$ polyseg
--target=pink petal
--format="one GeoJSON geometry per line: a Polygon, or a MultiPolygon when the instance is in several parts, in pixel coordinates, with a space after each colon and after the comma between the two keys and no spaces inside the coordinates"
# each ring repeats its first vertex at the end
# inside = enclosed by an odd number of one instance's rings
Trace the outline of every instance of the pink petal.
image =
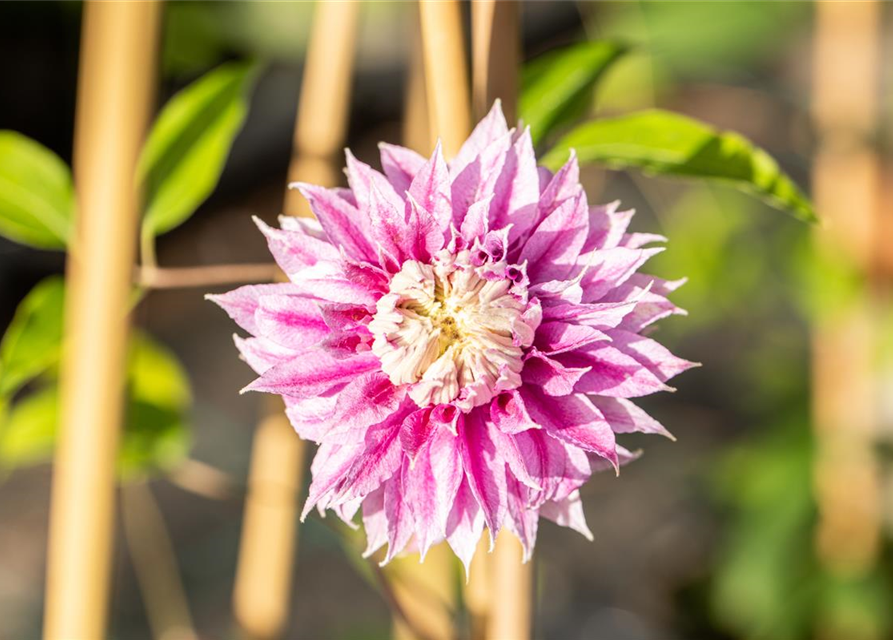
{"type": "Polygon", "coordinates": [[[362,305],[369,309],[373,309],[381,293],[362,281],[355,278],[347,278],[341,266],[330,263],[319,262],[315,265],[302,270],[295,274],[290,274],[294,292],[321,300],[337,303],[362,305]]]}
{"type": "Polygon", "coordinates": [[[324,321],[318,306],[314,301],[294,295],[271,294],[261,296],[258,300],[258,305],[255,315],[255,320],[259,334],[272,340],[281,345],[298,350],[309,347],[326,337],[331,331],[324,321]]]}
{"type": "Polygon", "coordinates": [[[579,491],[575,491],[562,500],[545,502],[540,508],[540,514],[561,526],[570,528],[580,533],[591,542],[594,538],[586,522],[579,491]]]}
{"type": "Polygon", "coordinates": [[[618,212],[619,200],[606,205],[598,205],[590,207],[590,227],[589,236],[584,247],[584,252],[596,249],[611,249],[619,245],[634,214],[634,210],[618,212]]]}
{"type": "Polygon", "coordinates": [[[285,397],[286,409],[286,415],[298,435],[303,439],[319,443],[325,440],[332,444],[350,444],[344,441],[334,441],[329,437],[332,425],[332,418],[335,412],[336,396],[319,396],[315,397],[300,399],[285,397]]]}
{"type": "Polygon", "coordinates": [[[280,268],[286,273],[293,273],[306,266],[311,266],[320,260],[334,260],[338,258],[339,252],[328,240],[321,240],[301,231],[275,229],[267,225],[255,216],[254,221],[266,238],[270,251],[280,268]]]}
{"type": "Polygon", "coordinates": [[[403,147],[384,143],[380,143],[381,164],[385,174],[396,192],[401,194],[407,191],[415,176],[426,162],[425,158],[413,150],[403,147]]]}
{"type": "Polygon", "coordinates": [[[523,402],[516,389],[502,393],[493,400],[490,405],[491,419],[498,430],[508,434],[514,434],[531,429],[541,429],[540,425],[534,422],[527,412],[523,402]]]}
{"type": "Polygon", "coordinates": [[[244,389],[304,398],[321,394],[339,385],[347,384],[363,372],[380,369],[380,362],[373,353],[362,353],[353,358],[342,360],[336,359],[320,350],[309,349],[289,361],[273,367],[265,372],[255,381],[244,389]]]}
{"type": "Polygon", "coordinates": [[[467,478],[462,480],[459,486],[454,503],[447,519],[446,538],[449,545],[465,566],[466,579],[468,575],[470,564],[483,531],[484,523],[483,513],[470,487],[467,478]]]}
{"type": "Polygon", "coordinates": [[[501,139],[508,134],[508,127],[501,108],[501,103],[497,99],[486,117],[478,123],[469,137],[463,144],[456,156],[449,165],[452,175],[457,176],[468,165],[477,158],[494,142],[501,139]]]}
{"type": "Polygon", "coordinates": [[[317,503],[325,507],[334,491],[358,458],[362,456],[363,447],[362,443],[344,445],[327,443],[323,442],[318,449],[311,465],[311,471],[313,479],[309,488],[308,496],[302,511],[301,518],[302,522],[317,503]]]}
{"type": "Polygon", "coordinates": [[[255,315],[260,297],[265,295],[294,293],[296,291],[290,284],[271,284],[247,285],[222,294],[209,294],[204,297],[219,306],[242,328],[256,336],[259,332],[255,320],[255,315]]]}
{"type": "Polygon", "coordinates": [[[461,225],[461,235],[469,244],[473,243],[475,239],[485,236],[489,229],[489,213],[492,194],[483,199],[475,202],[469,207],[467,212],[461,225]]]}
{"type": "Polygon", "coordinates": [[[582,188],[579,181],[579,167],[575,150],[571,150],[570,157],[566,163],[550,180],[547,186],[543,189],[538,202],[539,215],[540,219],[544,219],[566,200],[578,197],[582,188]]]}
{"type": "Polygon", "coordinates": [[[338,503],[344,503],[369,494],[377,488],[386,480],[398,472],[404,458],[398,436],[400,425],[409,411],[405,408],[388,417],[382,422],[369,428],[366,432],[364,442],[365,447],[361,456],[357,458],[339,485],[334,501],[338,503]]]}
{"type": "Polygon", "coordinates": [[[586,257],[581,257],[581,261],[585,260],[589,266],[581,282],[584,292],[583,302],[594,302],[599,300],[612,289],[621,285],[637,271],[648,259],[664,250],[663,248],[641,249],[631,249],[619,247],[607,250],[595,250],[586,257]]]}
{"type": "Polygon", "coordinates": [[[634,358],[644,366],[660,380],[664,382],[685,371],[700,365],[675,356],[667,349],[659,343],[653,340],[637,334],[617,329],[609,331],[613,343],[618,349],[634,358]]]}
{"type": "Polygon", "coordinates": [[[510,477],[507,480],[508,486],[507,511],[508,515],[507,522],[508,527],[521,543],[523,548],[523,556],[522,561],[526,563],[530,560],[536,540],[539,517],[539,509],[529,506],[528,490],[515,479],[510,477]]]}
{"type": "Polygon", "coordinates": [[[414,462],[403,466],[403,485],[406,501],[414,518],[416,537],[422,560],[432,544],[444,538],[446,534],[447,521],[464,474],[457,444],[457,437],[444,428],[437,428],[431,438],[427,440],[414,462]]]}
{"type": "Polygon", "coordinates": [[[439,141],[431,158],[424,164],[415,176],[408,190],[409,196],[425,211],[434,219],[444,239],[449,230],[453,216],[451,198],[451,182],[448,168],[443,156],[439,141]]]}
{"type": "Polygon", "coordinates": [[[590,393],[614,397],[637,397],[657,392],[671,390],[658,377],[634,358],[609,343],[593,343],[578,351],[562,354],[556,357],[566,366],[577,367],[592,367],[591,371],[584,375],[576,386],[577,392],[590,393]]]}
{"type": "Polygon", "coordinates": [[[386,375],[380,371],[371,371],[358,376],[337,393],[337,400],[330,419],[332,425],[326,436],[327,440],[333,442],[362,440],[368,427],[385,421],[398,410],[405,396],[405,390],[394,387],[386,375]]]}
{"type": "Polygon", "coordinates": [[[532,385],[540,389],[549,396],[567,396],[574,392],[575,386],[585,374],[590,371],[591,367],[574,368],[566,366],[533,348],[528,354],[522,374],[524,384],[532,385]]]}
{"type": "Polygon", "coordinates": [[[403,550],[409,542],[413,534],[413,520],[402,491],[400,475],[399,474],[385,484],[384,507],[388,525],[387,529],[388,551],[382,565],[386,564],[403,550]]]}
{"type": "Polygon", "coordinates": [[[562,499],[589,479],[592,471],[590,459],[582,449],[546,434],[543,430],[529,430],[515,435],[515,440],[531,475],[540,479],[543,488],[542,492],[534,493],[530,498],[531,505],[536,506],[548,499],[562,499]]]}
{"type": "Polygon", "coordinates": [[[605,333],[591,326],[574,324],[558,321],[543,322],[537,330],[534,344],[542,353],[550,355],[578,349],[586,345],[599,341],[610,341],[610,337],[605,333]]]}
{"type": "Polygon", "coordinates": [[[591,396],[591,400],[606,419],[615,433],[628,433],[635,432],[662,435],[671,439],[676,440],[659,422],[650,416],[643,410],[625,398],[615,398],[600,396],[591,396]]]}
{"type": "Polygon", "coordinates": [[[504,164],[493,190],[494,197],[491,207],[491,228],[497,229],[512,224],[510,239],[512,241],[524,235],[530,230],[537,218],[539,197],[537,165],[530,134],[528,127],[506,155],[504,164]]]}
{"type": "Polygon", "coordinates": [[[290,187],[299,189],[308,202],[331,243],[337,247],[343,247],[346,252],[355,259],[373,263],[376,259],[376,255],[369,241],[371,229],[368,215],[338,195],[337,191],[303,183],[293,183],[290,187]]]}
{"type": "Polygon", "coordinates": [[[459,447],[465,472],[471,491],[481,508],[493,542],[500,528],[506,512],[506,493],[505,464],[503,460],[497,457],[496,447],[491,437],[491,430],[488,418],[480,407],[464,415],[459,424],[459,447]]]}
{"type": "Polygon", "coordinates": [[[367,540],[367,545],[362,558],[368,558],[384,545],[388,539],[388,523],[384,506],[384,487],[380,487],[368,495],[362,502],[363,524],[367,540]]]}
{"type": "Polygon", "coordinates": [[[237,348],[243,358],[256,373],[261,374],[272,367],[292,359],[297,355],[298,351],[288,348],[262,337],[244,339],[237,335],[233,336],[237,348]]]}
{"type": "Polygon", "coordinates": [[[595,406],[583,395],[556,397],[547,396],[535,389],[528,387],[522,387],[521,395],[530,416],[543,427],[548,434],[575,446],[596,454],[611,462],[614,466],[618,466],[614,434],[607,422],[595,406]]]}

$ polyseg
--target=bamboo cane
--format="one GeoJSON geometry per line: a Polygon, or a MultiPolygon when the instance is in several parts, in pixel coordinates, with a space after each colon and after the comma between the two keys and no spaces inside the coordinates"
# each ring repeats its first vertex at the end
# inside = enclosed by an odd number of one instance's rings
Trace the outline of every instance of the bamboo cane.
{"type": "Polygon", "coordinates": [[[518,75],[521,52],[519,3],[513,0],[472,0],[472,95],[475,118],[479,119],[487,113],[496,99],[501,99],[504,113],[510,123],[515,122],[518,88],[518,75]]]}
{"type": "MultiPolygon", "coordinates": [[[[816,544],[820,561],[828,572],[841,577],[859,577],[874,568],[880,548],[881,507],[879,465],[873,450],[879,427],[879,400],[874,367],[878,326],[876,291],[863,290],[833,310],[822,310],[813,327],[813,410],[817,444],[817,458],[814,471],[819,517],[816,544]]],[[[817,3],[813,77],[813,112],[821,138],[814,168],[814,189],[817,208],[827,220],[815,239],[820,253],[838,267],[870,273],[875,257],[875,236],[881,210],[880,160],[866,142],[878,126],[878,93],[881,49],[880,3],[817,3]]],[[[819,624],[821,638],[862,640],[875,637],[871,632],[857,638],[828,624],[819,624]]]]}
{"type": "MultiPolygon", "coordinates": [[[[297,495],[300,489],[305,446],[292,430],[279,399],[270,399],[254,439],[242,536],[233,599],[235,619],[247,637],[263,639],[280,637],[287,621],[291,590],[297,516],[297,495]]],[[[313,28],[308,48],[296,121],[289,179],[332,185],[338,181],[332,161],[344,142],[353,68],[358,2],[320,2],[316,5],[313,28]]],[[[293,189],[285,194],[284,213],[291,215],[312,216],[307,203],[293,189]]]]}
{"type": "MultiPolygon", "coordinates": [[[[466,601],[472,621],[472,632],[476,638],[524,640],[530,637],[532,593],[532,565],[522,563],[521,543],[509,531],[502,531],[498,538],[492,556],[481,554],[483,543],[479,547],[466,593],[466,601]]],[[[513,122],[516,118],[519,67],[521,54],[519,4],[513,1],[473,0],[472,7],[473,102],[477,115],[481,116],[488,111],[494,100],[500,99],[508,121],[513,122]]]]}
{"type": "MultiPolygon", "coordinates": [[[[407,624],[398,616],[394,616],[393,637],[397,640],[448,640],[456,635],[451,616],[456,600],[456,564],[452,553],[445,542],[430,549],[424,564],[420,564],[418,555],[414,554],[393,560],[387,568],[386,574],[392,586],[392,591],[402,613],[411,624],[407,624]]],[[[432,88],[429,82],[427,65],[422,54],[422,37],[414,33],[410,59],[404,118],[404,144],[424,154],[431,152],[433,118],[430,101],[432,88]]],[[[450,131],[458,139],[468,135],[450,131]]],[[[461,32],[452,35],[461,43],[461,32]]],[[[438,86],[435,91],[442,91],[445,87],[438,86]]]]}
{"type": "Polygon", "coordinates": [[[442,139],[444,156],[451,157],[456,154],[471,130],[467,67],[464,43],[461,6],[457,0],[421,0],[419,5],[421,26],[424,69],[431,136],[442,139]]]}
{"type": "Polygon", "coordinates": [[[49,639],[100,638],[105,636],[113,539],[115,464],[123,402],[123,387],[128,321],[126,314],[135,252],[138,212],[135,165],[150,113],[161,5],[155,2],[123,3],[88,2],[85,7],[80,60],[74,161],[79,213],[76,228],[76,244],[67,266],[68,297],[65,312],[67,345],[61,367],[61,419],[54,468],[50,519],[44,636],[49,639]]]}

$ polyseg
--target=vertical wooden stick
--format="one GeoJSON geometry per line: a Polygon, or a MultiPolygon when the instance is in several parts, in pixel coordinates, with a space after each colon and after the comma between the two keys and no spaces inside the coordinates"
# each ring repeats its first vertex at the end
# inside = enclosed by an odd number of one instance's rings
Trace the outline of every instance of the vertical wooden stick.
{"type": "Polygon", "coordinates": [[[493,593],[498,595],[492,599],[486,634],[487,640],[523,640],[531,637],[532,563],[522,564],[523,549],[518,538],[504,530],[499,535],[493,555],[493,593]]]}
{"type": "MultiPolygon", "coordinates": [[[[817,551],[826,571],[843,576],[859,576],[875,567],[880,544],[881,509],[879,467],[873,449],[879,425],[879,402],[875,365],[878,323],[874,290],[864,290],[833,310],[822,310],[813,329],[813,410],[818,448],[815,477],[819,516],[817,551]]],[[[813,111],[821,138],[814,168],[814,188],[817,207],[825,218],[826,227],[817,234],[818,247],[827,259],[840,268],[870,272],[876,256],[875,236],[881,208],[880,158],[865,142],[877,129],[881,47],[880,3],[817,3],[813,77],[813,111]]],[[[838,638],[841,632],[824,626],[823,637],[838,638]]]]}
{"type": "MultiPolygon", "coordinates": [[[[398,616],[394,617],[393,637],[397,640],[419,640],[418,633],[426,640],[449,640],[456,636],[451,614],[456,602],[457,575],[455,558],[445,542],[429,550],[424,564],[420,564],[418,554],[397,558],[386,568],[386,574],[391,582],[394,596],[411,626],[404,623],[398,616]]],[[[430,100],[431,90],[442,92],[443,86],[432,89],[427,67],[423,62],[422,47],[423,38],[415,34],[410,62],[404,118],[404,144],[425,155],[430,154],[434,136],[431,127],[434,120],[430,100]]],[[[460,32],[452,35],[461,42],[461,22],[457,22],[460,32]]],[[[459,131],[450,133],[458,139],[461,135],[459,131]]],[[[459,61],[464,65],[464,57],[459,61]]]]}
{"type": "Polygon", "coordinates": [[[463,32],[461,5],[457,0],[420,0],[420,13],[424,67],[431,136],[442,139],[444,156],[451,157],[456,154],[471,130],[468,78],[463,32]]]}
{"type": "MultiPolygon", "coordinates": [[[[249,483],[234,593],[234,611],[237,622],[249,638],[265,639],[280,637],[287,621],[290,601],[297,518],[297,504],[305,447],[288,423],[281,401],[271,397],[255,436],[249,478],[249,483]]],[[[317,2],[313,28],[307,54],[295,129],[292,160],[289,169],[289,181],[300,180],[326,185],[336,184],[339,176],[332,162],[343,145],[346,134],[359,2],[317,2]]],[[[289,215],[311,216],[311,212],[305,200],[296,191],[286,190],[284,212],[289,215]]]]}
{"type": "Polygon", "coordinates": [[[67,346],[61,366],[61,420],[54,470],[50,519],[44,636],[49,639],[105,638],[113,537],[115,465],[123,403],[123,386],[128,325],[127,312],[137,233],[138,205],[134,169],[149,117],[156,58],[160,5],[154,2],[86,3],[81,43],[74,166],[79,208],[74,252],[68,260],[68,294],[65,315],[67,346]]]}
{"type": "MultiPolygon", "coordinates": [[[[510,532],[503,530],[498,537],[494,552],[490,557],[482,554],[484,543],[480,545],[472,568],[471,581],[466,591],[466,600],[472,619],[472,630],[477,636],[495,640],[505,639],[524,640],[530,637],[531,629],[532,582],[532,563],[523,564],[520,542],[510,532]]],[[[503,111],[510,123],[517,118],[518,78],[521,54],[519,4],[512,1],[474,0],[472,4],[472,17],[473,101],[476,113],[479,117],[486,113],[496,98],[501,99],[503,111]]]]}
{"type": "Polygon", "coordinates": [[[496,99],[501,99],[504,113],[509,123],[515,122],[517,118],[516,108],[519,85],[518,79],[521,54],[519,3],[513,0],[472,0],[472,78],[474,115],[476,119],[482,118],[489,110],[496,99]]]}

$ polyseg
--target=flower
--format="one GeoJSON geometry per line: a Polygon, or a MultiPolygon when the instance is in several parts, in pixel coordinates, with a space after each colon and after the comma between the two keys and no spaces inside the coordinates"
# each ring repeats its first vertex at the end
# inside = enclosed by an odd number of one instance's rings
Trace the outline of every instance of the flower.
{"type": "Polygon", "coordinates": [[[578,492],[594,470],[618,467],[636,456],[616,443],[616,434],[631,432],[670,434],[628,399],[667,389],[666,380],[691,366],[642,333],[658,319],[681,311],[665,297],[680,284],[636,273],[659,248],[645,248],[662,237],[626,231],[633,211],[619,211],[617,204],[589,207],[574,156],[555,174],[537,166],[529,132],[509,130],[498,102],[448,164],[437,146],[430,160],[398,146],[381,144],[382,174],[347,153],[348,190],[297,184],[318,219],[281,218],[281,230],[257,222],[289,283],[248,286],[213,297],[252,338],[235,337],[238,350],[260,377],[245,389],[283,395],[287,414],[300,437],[319,443],[304,511],[331,509],[349,523],[361,508],[370,555],[388,543],[386,562],[413,542],[423,556],[432,544],[445,539],[467,566],[486,525],[492,541],[503,526],[518,536],[529,559],[541,516],[590,536],[578,492]]]}

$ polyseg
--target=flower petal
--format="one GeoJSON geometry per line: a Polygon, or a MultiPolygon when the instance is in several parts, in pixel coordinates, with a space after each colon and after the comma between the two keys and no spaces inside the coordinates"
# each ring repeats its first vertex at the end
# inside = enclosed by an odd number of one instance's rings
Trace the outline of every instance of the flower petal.
{"type": "Polygon", "coordinates": [[[319,349],[308,349],[289,361],[275,366],[265,372],[256,380],[245,388],[246,391],[259,391],[304,398],[324,393],[337,386],[350,382],[359,374],[379,368],[379,360],[374,354],[367,352],[348,359],[336,359],[319,349]]]}

